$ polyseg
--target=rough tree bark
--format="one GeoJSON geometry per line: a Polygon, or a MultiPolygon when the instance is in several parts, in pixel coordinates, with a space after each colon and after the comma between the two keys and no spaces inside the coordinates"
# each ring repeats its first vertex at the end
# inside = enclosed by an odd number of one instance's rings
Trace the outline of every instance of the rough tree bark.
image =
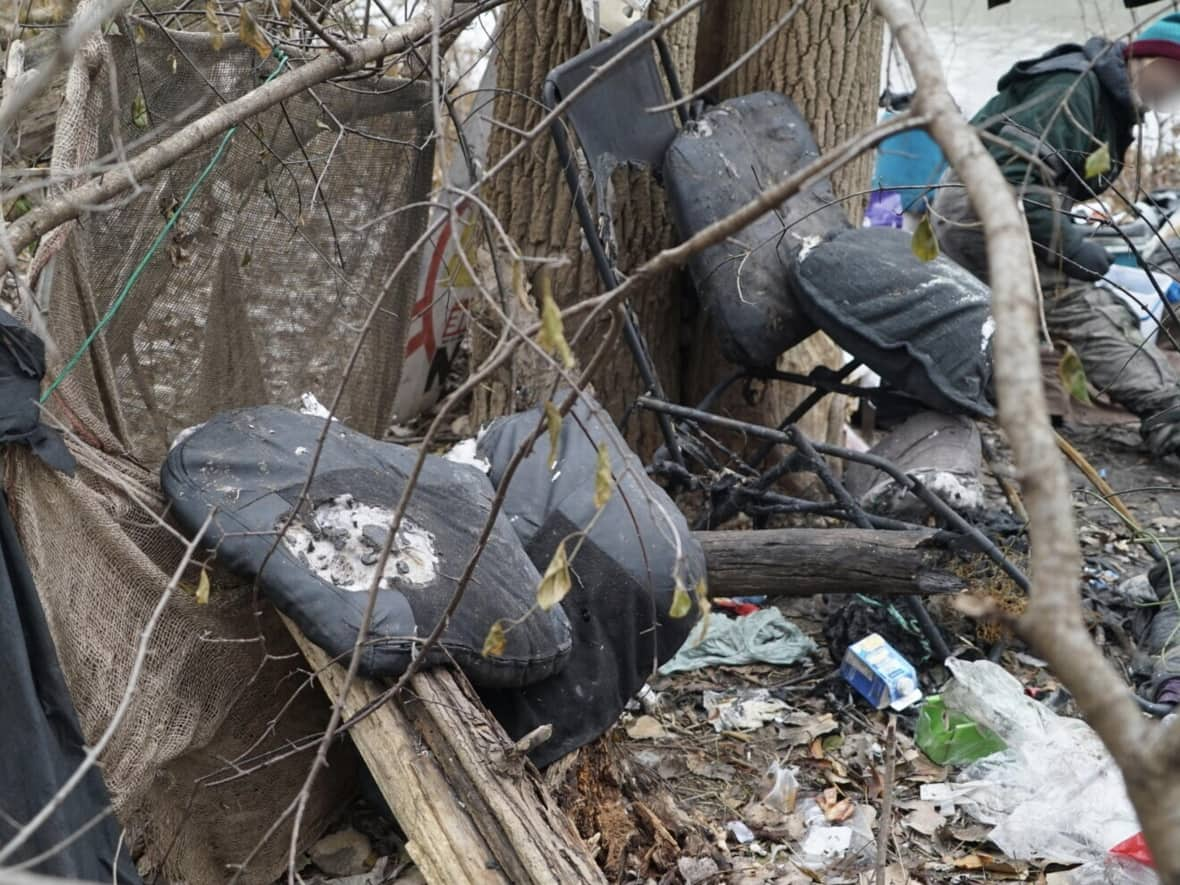
{"type": "MultiPolygon", "coordinates": [[[[696,56],[695,82],[706,83],[733,64],[794,7],[799,6],[789,24],[716,88],[721,98],[763,90],[774,90],[790,96],[808,119],[821,150],[827,150],[871,125],[876,118],[882,38],[881,19],[859,0],[714,0],[704,5],[696,56]]],[[[776,382],[765,387],[753,406],[743,400],[741,390],[733,390],[723,402],[721,410],[737,419],[776,424],[807,394],[808,389],[776,382]]],[[[731,368],[724,362],[703,325],[694,337],[694,356],[688,361],[683,385],[690,399],[698,399],[731,368]]],[[[779,362],[782,370],[806,373],[819,364],[839,367],[842,352],[820,332],[784,354],[779,362]]],[[[811,437],[837,443],[849,403],[843,396],[829,396],[799,426],[811,437]]],[[[850,196],[868,188],[873,155],[868,152],[832,176],[837,196],[850,196]]],[[[858,219],[863,211],[864,197],[852,196],[842,204],[851,219],[858,219]]]]}

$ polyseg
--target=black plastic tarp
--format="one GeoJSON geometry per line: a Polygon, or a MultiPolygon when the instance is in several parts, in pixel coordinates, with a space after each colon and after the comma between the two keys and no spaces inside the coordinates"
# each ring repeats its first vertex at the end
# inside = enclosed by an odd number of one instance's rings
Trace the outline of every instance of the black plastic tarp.
{"type": "Polygon", "coordinates": [[[544,435],[516,470],[506,489],[501,486],[509,461],[542,419],[539,409],[495,421],[479,438],[478,452],[491,463],[490,478],[504,496],[504,510],[536,566],[543,571],[564,539],[569,554],[577,551],[571,562],[572,589],[562,602],[573,631],[573,648],[564,669],[552,677],[515,691],[481,691],[481,696],[512,737],[516,739],[545,724],[553,725],[553,736],[530,753],[536,764],[544,766],[601,735],[615,723],[624,707],[658,667],[677,652],[697,619],[696,602],[682,617],[669,616],[678,578],[690,592],[705,573],[704,555],[672,500],[649,477],[604,410],[588,397],[582,395],[561,424],[555,465],[550,468],[550,439],[544,435]],[[599,515],[594,501],[599,446],[605,445],[615,488],[599,515]]]}
{"type": "MultiPolygon", "coordinates": [[[[28,565],[11,519],[5,494],[0,491],[0,668],[0,838],[1,847],[16,833],[16,825],[30,821],[55,795],[85,757],[84,741],[28,565]]],[[[37,873],[83,880],[130,885],[141,881],[126,851],[118,852],[120,831],[98,766],[92,767],[55,812],[5,864],[11,867],[44,856],[29,869],[37,873]]]]}
{"type": "MultiPolygon", "coordinates": [[[[369,593],[345,590],[322,578],[283,543],[275,546],[277,531],[298,503],[325,420],[271,405],[219,414],[173,447],[162,469],[162,484],[179,525],[194,534],[214,507],[218,510],[205,539],[220,565],[233,573],[257,580],[262,590],[314,642],[333,656],[350,657],[369,593]]],[[[428,663],[458,662],[475,685],[513,687],[543,679],[562,667],[570,651],[570,628],[562,609],[531,613],[540,577],[503,514],[498,518],[463,598],[442,637],[442,647],[428,654],[428,663]],[[518,622],[507,634],[503,654],[484,657],[483,645],[495,621],[518,622]]],[[[395,579],[377,592],[376,607],[359,667],[366,676],[398,676],[408,666],[414,646],[438,624],[488,517],[494,491],[486,475],[472,466],[428,455],[405,516],[431,535],[437,556],[436,577],[421,585],[395,579]]],[[[327,434],[309,491],[310,507],[298,516],[303,523],[312,517],[312,509],[345,495],[365,504],[393,511],[419,453],[403,446],[379,442],[334,421],[327,434]]]]}

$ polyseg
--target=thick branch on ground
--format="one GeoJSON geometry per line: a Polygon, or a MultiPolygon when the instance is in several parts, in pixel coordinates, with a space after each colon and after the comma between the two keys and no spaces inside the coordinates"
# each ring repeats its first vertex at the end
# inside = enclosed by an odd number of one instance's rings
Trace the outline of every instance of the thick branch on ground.
{"type": "Polygon", "coordinates": [[[874,531],[858,529],[803,529],[697,532],[693,536],[701,543],[707,560],[709,596],[766,595],[773,597],[798,597],[822,594],[863,594],[871,596],[899,596],[956,592],[966,588],[965,581],[949,569],[953,556],[934,544],[935,531],[874,531]]]}
{"type": "MultiPolygon", "coordinates": [[[[471,882],[489,885],[559,883],[600,883],[604,881],[587,848],[542,783],[536,770],[522,757],[463,680],[450,672],[434,670],[414,676],[410,684],[413,697],[385,703],[351,730],[352,739],[408,838],[407,850],[429,883],[471,882]]],[[[291,632],[333,703],[341,703],[344,715],[350,717],[382,695],[384,686],[355,678],[345,693],[346,671],[287,620],[291,632]]]]}
{"type": "MultiPolygon", "coordinates": [[[[27,213],[8,228],[14,252],[19,253],[36,239],[64,222],[76,217],[89,207],[99,205],[165,169],[181,158],[227,130],[287,99],[336,76],[354,71],[375,60],[399,54],[429,34],[435,25],[444,21],[453,5],[451,0],[425,4],[425,10],[405,24],[380,36],[362,40],[348,47],[352,60],[347,62],[336,53],[326,53],[194,121],[122,165],[27,213]]],[[[8,272],[7,264],[0,256],[0,274],[8,272]]]]}
{"type": "Polygon", "coordinates": [[[1030,519],[1031,571],[1035,577],[1028,610],[1020,622],[1020,630],[1038,654],[1045,658],[1118,762],[1164,882],[1180,882],[1180,801],[1180,774],[1172,760],[1151,751],[1161,729],[1144,721],[1126,685],[1091,640],[1084,626],[1079,592],[1080,560],[1066,471],[1049,421],[1040,374],[1036,291],[1025,226],[1011,188],[950,96],[937,54],[908,0],[875,0],[906,58],[917,84],[916,109],[930,119],[928,129],[963,182],[986,233],[995,322],[995,369],[1000,418],[1012,446],[1030,519]]]}

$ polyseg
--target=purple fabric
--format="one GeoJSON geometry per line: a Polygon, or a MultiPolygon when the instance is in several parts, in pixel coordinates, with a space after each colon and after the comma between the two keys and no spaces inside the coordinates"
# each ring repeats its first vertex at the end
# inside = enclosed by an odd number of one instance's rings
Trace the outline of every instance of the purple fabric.
{"type": "Polygon", "coordinates": [[[900,229],[903,227],[903,204],[901,196],[897,191],[877,190],[871,193],[865,215],[865,226],[874,227],[888,227],[900,229]]]}

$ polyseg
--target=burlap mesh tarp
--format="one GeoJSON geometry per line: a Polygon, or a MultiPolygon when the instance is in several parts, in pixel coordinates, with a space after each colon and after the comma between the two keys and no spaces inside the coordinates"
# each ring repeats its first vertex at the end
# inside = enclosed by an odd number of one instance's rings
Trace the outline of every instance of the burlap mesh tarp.
{"type": "MultiPolygon", "coordinates": [[[[21,449],[7,451],[5,476],[15,517],[85,733],[93,741],[105,728],[127,685],[139,636],[183,554],[183,543],[152,518],[167,511],[156,481],[160,458],[175,433],[229,407],[266,402],[292,404],[308,389],[330,400],[372,300],[386,294],[346,391],[339,416],[361,430],[380,435],[391,415],[416,264],[412,260],[388,290],[387,280],[422,232],[432,163],[429,95],[422,84],[386,79],[324,85],[244,124],[126,300],[48,404],[50,412],[76,435],[70,444],[80,461],[75,479],[55,474],[21,449]]],[[[195,569],[167,607],[156,629],[133,706],[103,759],[103,773],[142,865],[193,885],[225,881],[300,789],[312,755],[305,752],[221,783],[232,768],[323,729],[329,712],[272,609],[216,571],[210,603],[195,602],[195,569]]],[[[228,100],[258,85],[275,65],[230,39],[216,52],[206,37],[162,32],[143,22],[131,37],[109,38],[120,106],[111,111],[109,70],[91,70],[89,87],[103,89],[100,154],[115,150],[114,131],[128,152],[139,151],[194,117],[228,100]]],[[[182,159],[113,209],[85,214],[71,229],[42,279],[50,290],[49,329],[61,361],[78,349],[216,148],[219,138],[182,159]]],[[[353,783],[353,758],[345,754],[320,780],[307,812],[308,835],[321,828],[353,783]]],[[[244,882],[269,881],[285,864],[290,829],[282,828],[253,861],[244,882]]],[[[88,120],[62,118],[54,155],[84,139],[88,120]]]]}

